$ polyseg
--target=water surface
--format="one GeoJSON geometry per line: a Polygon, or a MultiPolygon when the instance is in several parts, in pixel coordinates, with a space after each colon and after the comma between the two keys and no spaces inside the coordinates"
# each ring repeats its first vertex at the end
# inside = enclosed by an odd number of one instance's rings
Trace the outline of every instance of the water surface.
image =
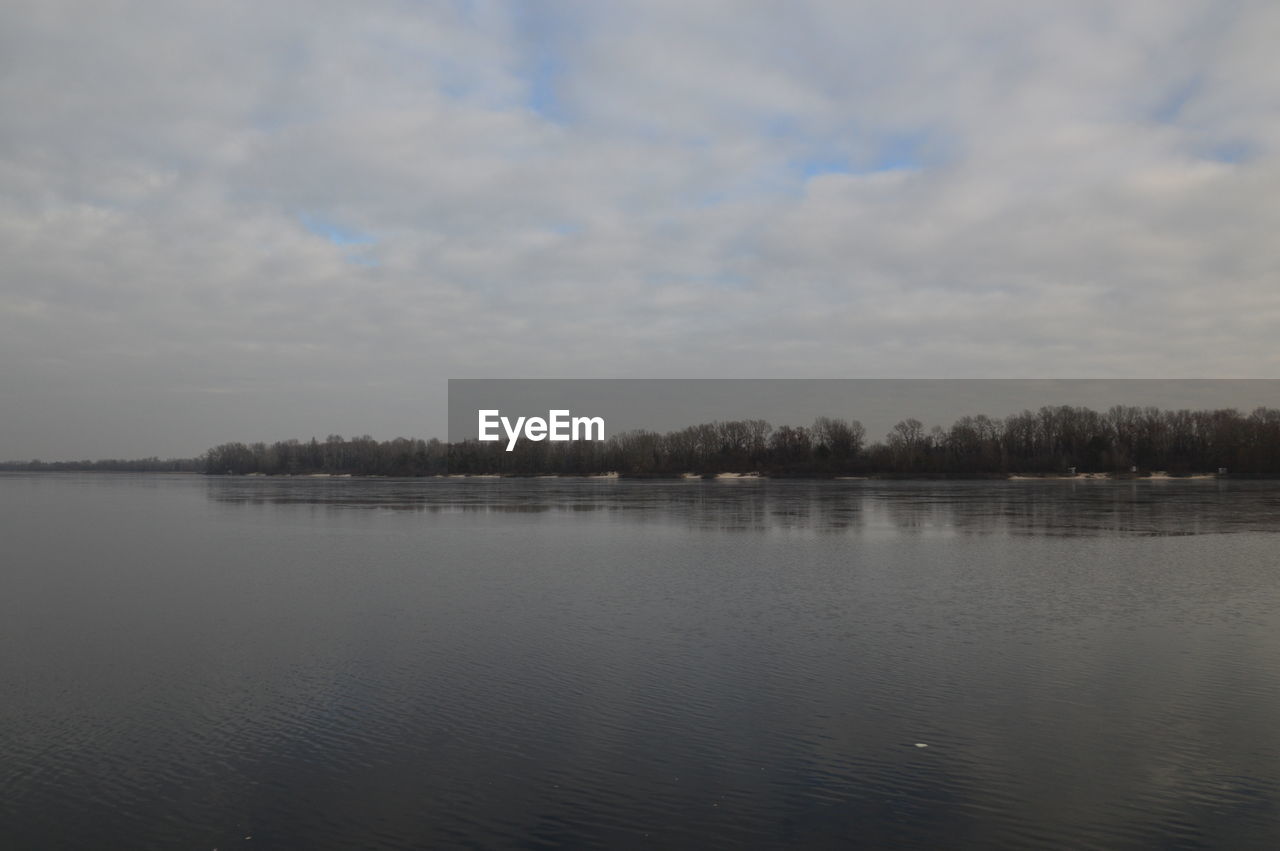
{"type": "Polygon", "coordinates": [[[1280,484],[1214,481],[924,483],[731,481],[206,479],[198,476],[0,475],[0,685],[0,848],[807,847],[1280,848],[1280,484]]]}

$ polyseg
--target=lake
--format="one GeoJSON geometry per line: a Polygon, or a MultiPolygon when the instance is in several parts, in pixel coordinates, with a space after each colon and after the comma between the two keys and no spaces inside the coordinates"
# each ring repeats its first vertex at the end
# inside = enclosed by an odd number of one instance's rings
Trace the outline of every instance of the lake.
{"type": "Polygon", "coordinates": [[[0,848],[853,848],[1280,848],[1280,483],[1220,480],[968,482],[264,479],[172,475],[0,474],[0,848]]]}

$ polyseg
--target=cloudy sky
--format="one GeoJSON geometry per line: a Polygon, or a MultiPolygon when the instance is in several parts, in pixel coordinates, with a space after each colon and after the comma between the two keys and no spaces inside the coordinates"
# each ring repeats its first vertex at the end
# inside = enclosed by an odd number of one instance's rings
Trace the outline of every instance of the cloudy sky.
{"type": "Polygon", "coordinates": [[[446,377],[1273,377],[1280,373],[1280,60],[1280,5],[1271,0],[1191,2],[679,2],[60,3],[44,0],[0,5],[0,459],[196,454],[215,442],[368,433],[378,437],[443,434],[446,377]]]}

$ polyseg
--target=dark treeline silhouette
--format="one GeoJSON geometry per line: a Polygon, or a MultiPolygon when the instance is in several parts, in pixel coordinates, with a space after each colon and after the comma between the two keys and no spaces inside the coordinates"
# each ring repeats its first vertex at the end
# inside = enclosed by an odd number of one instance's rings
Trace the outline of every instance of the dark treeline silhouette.
{"type": "Polygon", "coordinates": [[[339,435],[331,435],[323,441],[313,438],[309,441],[289,440],[272,443],[227,443],[210,449],[203,457],[203,470],[210,474],[227,474],[306,475],[320,473],[370,476],[374,475],[411,477],[444,474],[447,470],[448,446],[437,439],[429,440],[399,438],[380,442],[368,436],[346,439],[339,435]]]}
{"type": "Polygon", "coordinates": [[[427,476],[444,474],[585,475],[613,472],[633,477],[752,472],[767,476],[834,476],[838,475],[979,477],[1018,474],[1113,473],[1165,471],[1173,475],[1215,473],[1225,467],[1231,475],[1280,476],[1280,410],[1260,408],[1246,415],[1234,409],[1198,411],[1115,406],[1104,413],[1081,407],[1057,406],[996,418],[980,415],[963,417],[946,429],[909,418],[898,423],[881,442],[867,445],[864,427],[857,421],[819,417],[811,426],[773,426],[762,420],[713,422],[666,433],[633,431],[616,434],[601,442],[534,442],[522,439],[512,452],[505,451],[505,441],[448,443],[401,438],[379,442],[368,436],[348,440],[334,434],[323,440],[222,444],[203,455],[203,469],[211,474],[427,476]]]}
{"type": "Polygon", "coordinates": [[[140,459],[112,459],[46,462],[38,460],[20,462],[14,461],[0,462],[0,471],[71,472],[76,471],[99,472],[201,472],[205,470],[205,461],[204,457],[183,459],[162,459],[155,457],[140,459]]]}

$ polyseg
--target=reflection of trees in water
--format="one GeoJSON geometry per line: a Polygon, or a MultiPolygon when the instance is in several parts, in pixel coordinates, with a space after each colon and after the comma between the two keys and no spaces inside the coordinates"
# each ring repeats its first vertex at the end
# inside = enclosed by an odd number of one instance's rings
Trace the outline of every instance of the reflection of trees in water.
{"type": "Polygon", "coordinates": [[[333,509],[376,509],[428,513],[602,513],[637,522],[677,523],[691,527],[733,531],[798,529],[825,532],[859,531],[876,527],[908,532],[946,531],[972,533],[1083,535],[1112,532],[1132,534],[1187,534],[1280,528],[1280,482],[1181,481],[878,482],[874,481],[653,481],[514,480],[210,479],[207,484],[208,497],[217,503],[244,505],[303,505],[333,509]]]}
{"type": "Polygon", "coordinates": [[[962,483],[927,484],[877,492],[872,502],[897,529],[951,528],[958,531],[988,533],[999,532],[1068,535],[1107,532],[1169,535],[1280,528],[1280,487],[1273,483],[1052,481],[1048,482],[1015,482],[983,485],[962,483]]]}

